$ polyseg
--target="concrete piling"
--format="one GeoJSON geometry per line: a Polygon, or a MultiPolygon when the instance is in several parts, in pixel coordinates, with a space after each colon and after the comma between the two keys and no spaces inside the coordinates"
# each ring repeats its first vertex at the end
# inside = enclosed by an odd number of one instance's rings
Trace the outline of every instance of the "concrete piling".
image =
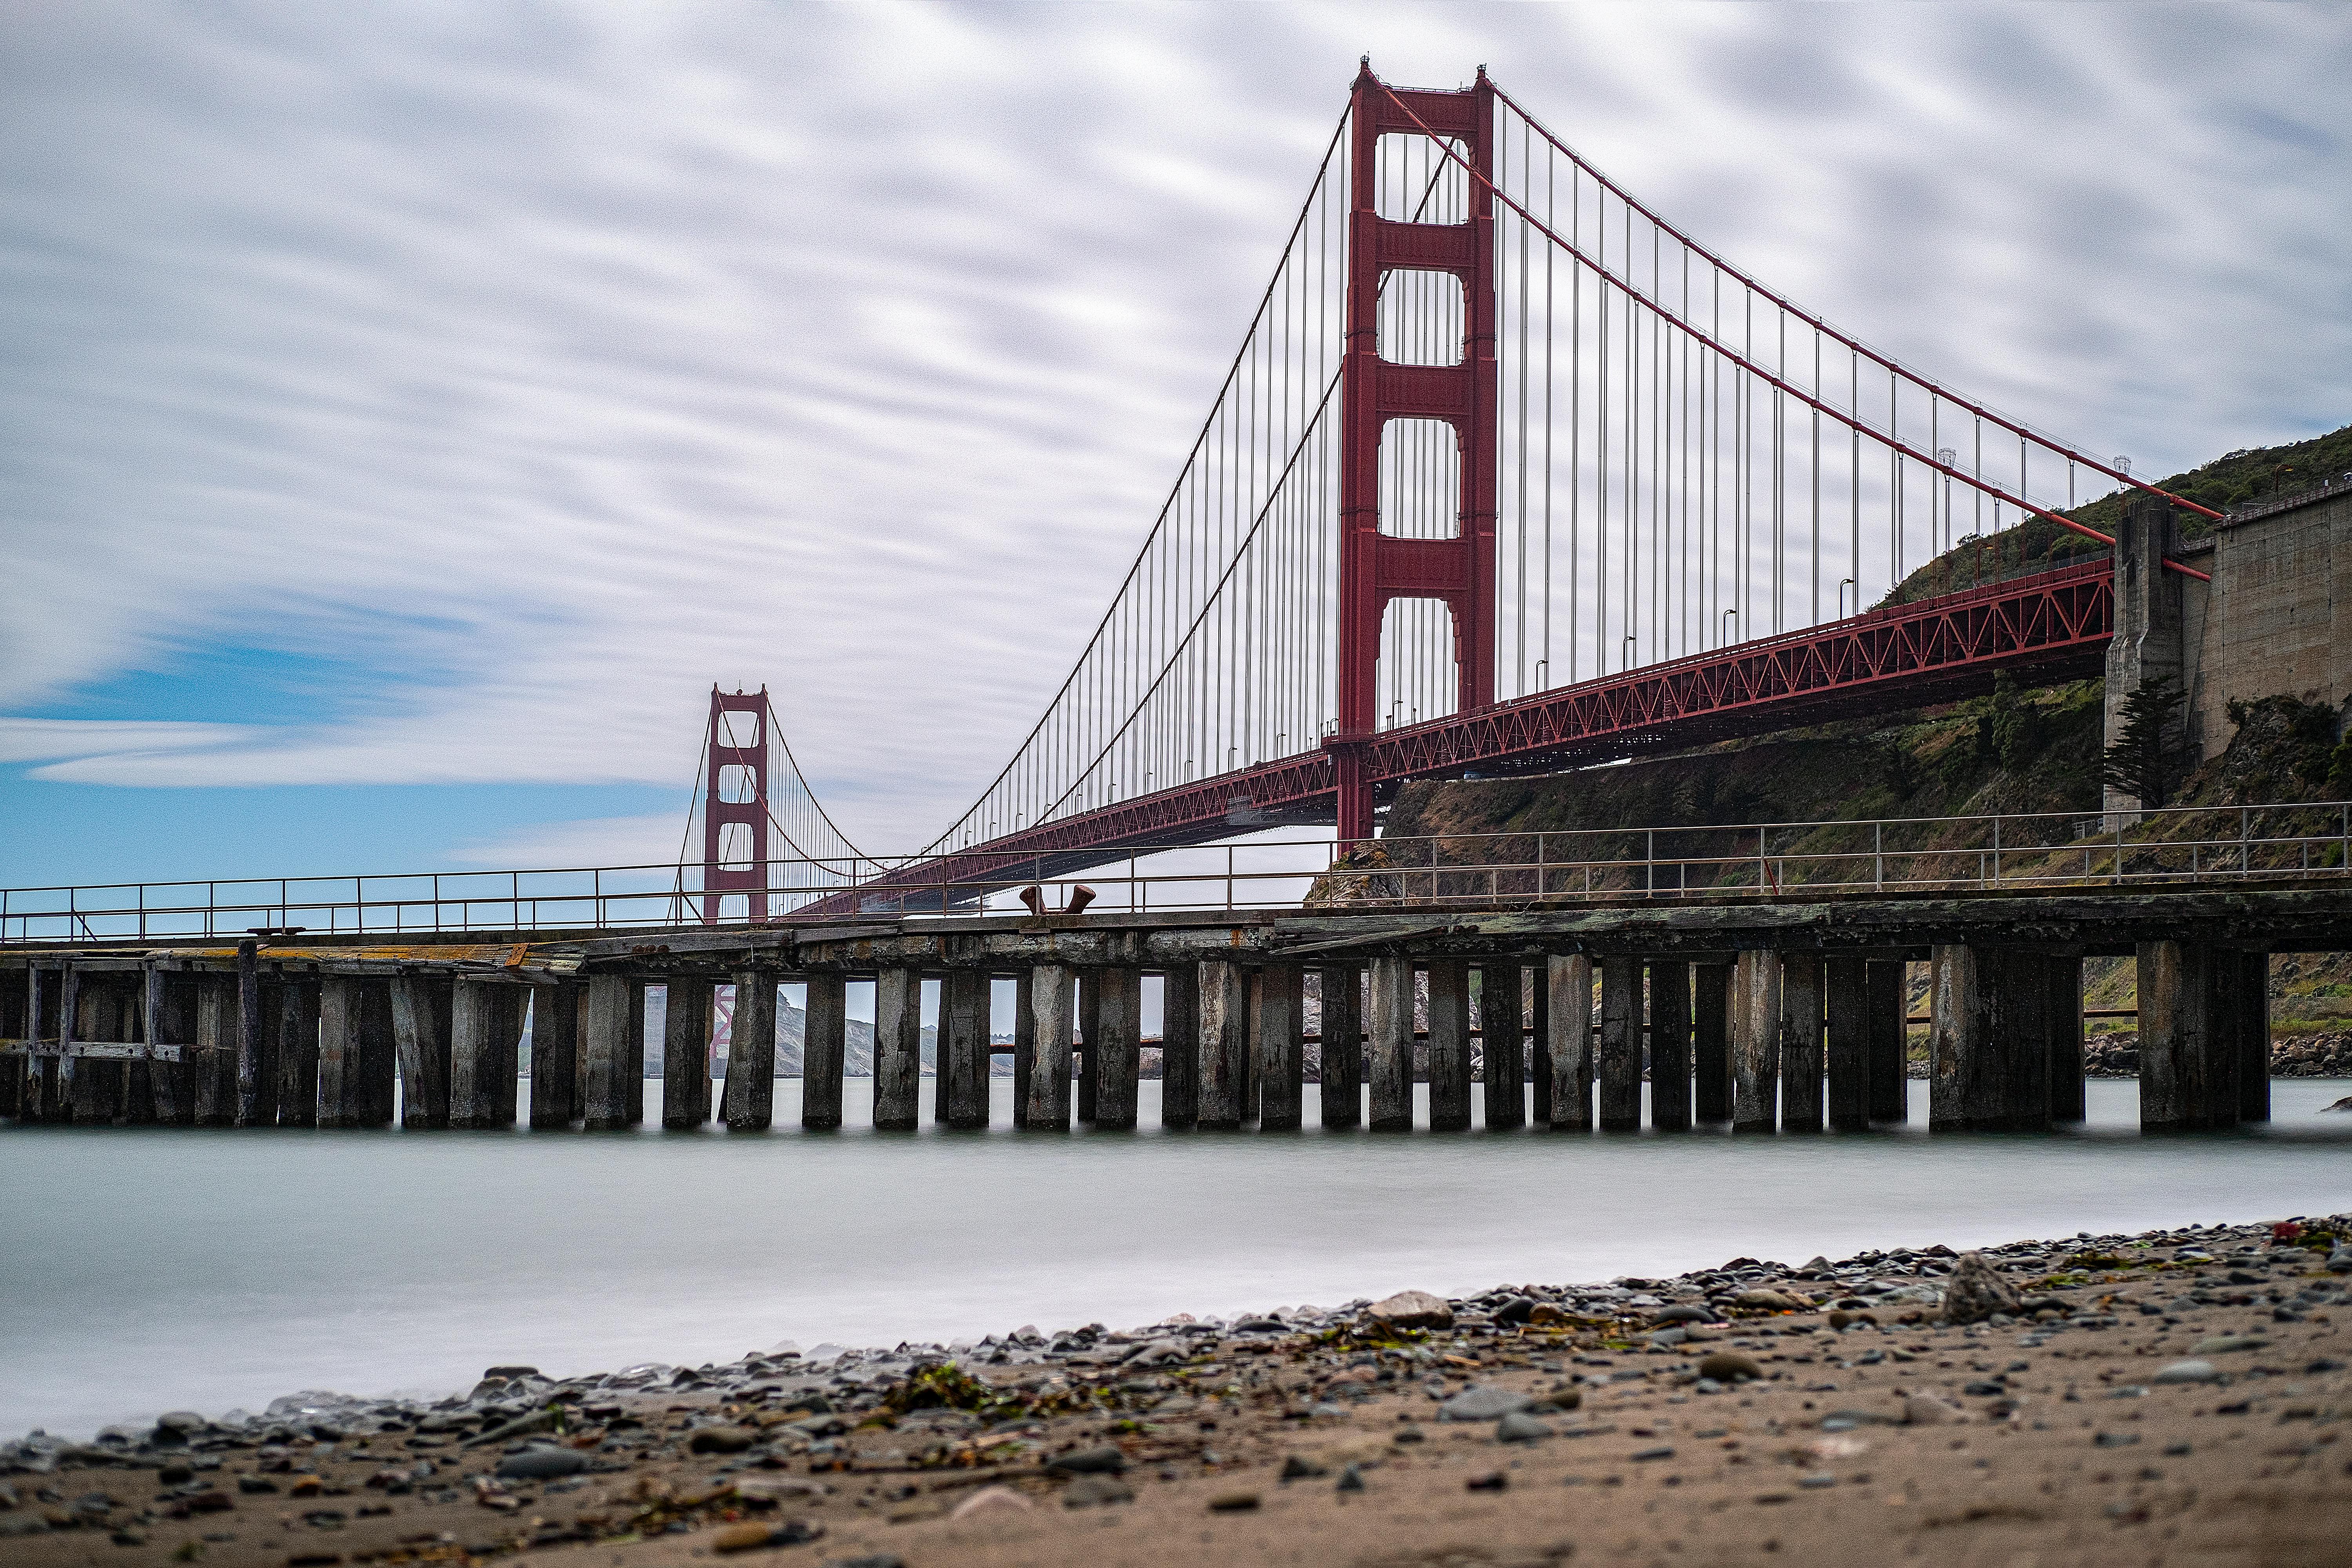
{"type": "Polygon", "coordinates": [[[1242,1125],[1247,1062],[1248,999],[1246,973],[1237,964],[1223,960],[1208,960],[1198,964],[1198,1027],[1200,1041],[1200,1077],[1197,1125],[1204,1128],[1233,1129],[1242,1125]]]}
{"type": "Polygon", "coordinates": [[[1132,1131],[1137,1123],[1142,1011],[1142,971],[1119,965],[1092,972],[1097,994],[1095,1070],[1096,1095],[1094,1126],[1108,1131],[1132,1131]]]}
{"type": "Polygon", "coordinates": [[[1655,960],[1649,964],[1650,1046],[1652,1127],[1663,1131],[1686,1131],[1692,1125],[1693,1087],[1692,1060],[1693,1022],[1690,964],[1678,961],[1655,960]]]}
{"type": "Polygon", "coordinates": [[[1035,1018],[1034,1004],[1034,970],[1024,966],[1015,973],[1013,1034],[1013,1100],[1011,1122],[1015,1130],[1026,1129],[1035,1058],[1035,1018]]]}
{"type": "Polygon", "coordinates": [[[1822,1131],[1824,1074],[1824,970],[1821,954],[1801,951],[1782,955],[1782,1032],[1780,1121],[1783,1131],[1814,1132],[1822,1131]]]}
{"type": "Polygon", "coordinates": [[[1700,1126],[1723,1126],[1732,1122],[1735,1110],[1731,1060],[1729,1014],[1733,964],[1715,961],[1694,963],[1693,1011],[1694,1121],[1700,1126]]]}
{"type": "Polygon", "coordinates": [[[803,1016],[802,1126],[808,1131],[831,1131],[842,1126],[846,1024],[845,975],[831,972],[813,972],[806,978],[803,1016]]]}
{"type": "Polygon", "coordinates": [[[1908,962],[1901,959],[1872,960],[1866,961],[1865,983],[1868,1119],[1873,1125],[1900,1125],[1908,1120],[1908,962]]]}
{"type": "Polygon", "coordinates": [[[920,1097],[920,1028],[922,971],[911,965],[892,965],[880,970],[876,979],[873,1126],[879,1131],[914,1131],[919,1124],[920,1097]]]}
{"type": "Polygon", "coordinates": [[[1170,966],[1162,974],[1161,1076],[1162,1125],[1171,1129],[1190,1129],[1197,1124],[1199,1113],[1200,1037],[1198,1011],[1199,978],[1197,964],[1181,963],[1170,966]]]}
{"type": "Polygon", "coordinates": [[[1261,971],[1258,1015],[1258,1054],[1261,1085],[1259,1126],[1265,1131],[1297,1131],[1303,1126],[1303,973],[1296,964],[1271,964],[1261,971]]]}
{"type": "Polygon", "coordinates": [[[1427,963],[1427,1075],[1429,1089],[1429,1126],[1433,1132],[1467,1131],[1471,1124],[1471,1044],[1469,1035],[1468,965],[1458,960],[1436,959],[1427,963]]]}
{"type": "Polygon", "coordinates": [[[1599,1127],[1603,1131],[1636,1131],[1641,1124],[1643,1067],[1643,964],[1637,957],[1612,954],[1601,960],[1601,1008],[1596,1065],[1599,1083],[1599,1127]]]}
{"type": "Polygon", "coordinates": [[[1552,956],[1548,959],[1545,1048],[1550,1082],[1550,1096],[1547,1124],[1555,1131],[1590,1131],[1592,1125],[1591,1093],[1594,1068],[1592,959],[1582,952],[1552,956]]]}
{"type": "Polygon", "coordinates": [[[1776,1128],[1782,1029],[1781,968],[1780,955],[1769,951],[1740,951],[1731,967],[1727,1008],[1733,1097],[1733,1131],[1770,1131],[1776,1128]]]}
{"type": "Polygon", "coordinates": [[[1076,997],[1076,1117],[1080,1123],[1092,1125],[1097,1119],[1099,1087],[1099,1050],[1101,1005],[1100,982],[1097,971],[1083,970],[1077,973],[1076,997]]]}
{"type": "Polygon", "coordinates": [[[268,1126],[275,1125],[277,1086],[275,1019],[266,1005],[265,984],[258,963],[258,939],[247,938],[237,944],[239,1013],[236,1069],[237,1090],[236,1126],[268,1126]]]}
{"type": "Polygon", "coordinates": [[[720,1111],[724,1123],[730,1131],[763,1131],[772,1126],[775,1074],[777,978],[769,972],[746,969],[733,974],[729,1057],[720,1111]]]}
{"type": "Polygon", "coordinates": [[[623,1131],[631,1125],[627,1085],[633,1035],[641,1036],[643,1014],[642,987],[632,976],[597,973],[588,980],[583,1043],[585,1089],[583,1119],[586,1131],[623,1131]]]}
{"type": "MultiPolygon", "coordinates": [[[[225,1128],[235,1124],[236,1108],[236,1061],[239,1004],[236,976],[209,971],[197,975],[196,1047],[192,1070],[195,1125],[225,1128]]],[[[367,1053],[375,982],[352,980],[352,1035],[343,1087],[343,1119],[334,1125],[351,1127],[378,1126],[372,1097],[367,1053]]]]}
{"type": "Polygon", "coordinates": [[[989,1120],[988,1087],[991,978],[986,971],[965,966],[949,971],[941,987],[937,1073],[945,1091],[938,1120],[947,1127],[961,1130],[985,1129],[989,1120]]]}
{"type": "Polygon", "coordinates": [[[1034,1039],[1026,1126],[1031,1131],[1067,1131],[1071,1124],[1071,1064],[1076,1007],[1076,973],[1069,966],[1059,964],[1037,964],[1031,972],[1031,1009],[1034,1039]]]}
{"type": "MultiPolygon", "coordinates": [[[[287,978],[280,992],[278,1126],[310,1128],[318,1126],[321,984],[318,980],[287,978]]],[[[193,1037],[193,992],[181,983],[167,981],[163,999],[164,1039],[177,1042],[193,1037]]],[[[159,1098],[159,1117],[171,1120],[161,1100],[165,1077],[160,1069],[154,1078],[159,1098]]],[[[193,1109],[183,1088],[179,1102],[193,1109]]],[[[175,1071],[173,1076],[184,1086],[185,1075],[175,1071]]]]}
{"type": "Polygon", "coordinates": [[[519,986],[459,978],[453,992],[449,1039],[447,1127],[479,1131],[509,1128],[515,1121],[515,1040],[520,1032],[519,1005],[525,994],[519,986]]]}
{"type": "Polygon", "coordinates": [[[1835,1131],[1860,1131],[1869,1126],[1869,1082],[1867,958],[1854,953],[1828,956],[1823,964],[1825,1053],[1829,1127],[1835,1131]]]}
{"type": "Polygon", "coordinates": [[[534,1130],[563,1130],[580,1118],[583,1110],[578,1101],[580,1025],[585,989],[576,979],[536,986],[530,994],[531,1078],[529,1121],[534,1130]]]}
{"type": "Polygon", "coordinates": [[[1372,960],[1369,973],[1370,1077],[1369,1128],[1375,1131],[1408,1131],[1412,1130],[1415,1040],[1414,970],[1411,958],[1383,954],[1372,960]]]}
{"type": "MultiPolygon", "coordinates": [[[[2051,1032],[2048,1051],[2048,1115],[2053,1124],[2079,1124],[2086,1119],[2084,1049],[2083,964],[2080,954],[2071,952],[2049,958],[2045,980],[2050,989],[2047,1014],[2051,1032]]],[[[2267,1076],[2263,1089],[2267,1098],[2267,1076]]]]}
{"type": "Polygon", "coordinates": [[[2218,1056],[2233,1063],[2237,1094],[2234,1107],[2214,1106],[2214,1125],[2222,1125],[2225,1110],[2236,1123],[2265,1123],[2271,1120],[2271,1020],[2267,989],[2270,955],[2264,951],[2217,950],[2211,962],[2210,998],[2216,1015],[2213,1026],[2218,1056]]]}
{"type": "Polygon", "coordinates": [[[1552,1103],[1552,1063],[1549,1047],[1549,1005],[1550,995],[1548,964],[1537,964],[1529,973],[1528,1049],[1531,1119],[1536,1124],[1549,1127],[1552,1103]]]}
{"type": "Polygon", "coordinates": [[[1489,1131],[1513,1131],[1525,1126],[1526,1113],[1524,1020],[1522,1015],[1522,970],[1517,963],[1483,966],[1479,974],[1479,1024],[1484,1062],[1484,1123],[1489,1131]]]}
{"type": "Polygon", "coordinates": [[[446,977],[403,975],[393,980],[391,993],[394,1042],[401,1082],[401,1124],[407,1130],[447,1129],[451,1121],[450,1074],[453,1057],[457,983],[446,977]]]}
{"type": "Polygon", "coordinates": [[[1361,1124],[1364,1051],[1360,971],[1351,965],[1326,965],[1318,972],[1320,1020],[1318,1100],[1321,1125],[1328,1130],[1352,1129],[1361,1124]]]}
{"type": "Polygon", "coordinates": [[[663,1051],[663,1127],[670,1131],[693,1131],[710,1120],[711,1084],[710,1065],[715,989],[709,979],[673,976],[667,984],[663,1051]]]}

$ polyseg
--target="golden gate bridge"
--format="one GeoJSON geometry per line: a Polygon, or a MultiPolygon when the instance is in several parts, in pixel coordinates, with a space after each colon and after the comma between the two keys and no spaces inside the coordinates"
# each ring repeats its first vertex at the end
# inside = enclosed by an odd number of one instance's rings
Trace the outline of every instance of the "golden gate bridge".
{"type": "Polygon", "coordinates": [[[1276,826],[1330,823],[1341,847],[1373,837],[1381,805],[1403,780],[1544,769],[1967,696],[2009,668],[2055,679],[2098,674],[2115,620],[2108,538],[2065,513],[2116,485],[2208,517],[2219,516],[1906,366],[1736,268],[1614,183],[1486,75],[1457,91],[1391,87],[1363,63],[1241,342],[1132,562],[1070,672],[1003,769],[920,854],[880,859],[857,849],[824,810],[786,745],[768,695],[715,690],[688,844],[701,838],[700,918],[711,921],[964,903],[1006,883],[1276,826]],[[1984,558],[1963,588],[1915,574],[1972,540],[1984,558]],[[2034,520],[2056,525],[2035,560],[2019,529],[2034,520]]]}

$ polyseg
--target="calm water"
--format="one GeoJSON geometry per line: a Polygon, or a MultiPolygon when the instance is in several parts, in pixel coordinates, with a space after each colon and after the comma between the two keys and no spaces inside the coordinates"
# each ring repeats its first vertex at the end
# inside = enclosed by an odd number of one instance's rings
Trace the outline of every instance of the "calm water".
{"type": "MultiPolygon", "coordinates": [[[[2094,1082],[2089,1129],[2054,1136],[1608,1137],[1191,1134],[801,1134],[795,1079],[778,1083],[778,1131],[766,1135],[622,1135],[0,1129],[0,1434],[38,1426],[70,1436],[177,1407],[215,1414],[305,1388],[436,1395],[465,1387],[488,1364],[525,1362],[558,1376],[655,1360],[699,1364],[786,1341],[871,1344],[1101,1321],[1123,1328],[1181,1310],[1221,1314],[1384,1293],[1676,1271],[1744,1254],[1797,1261],[1878,1245],[1949,1243],[2352,1209],[2352,1116],[2320,1112],[2352,1084],[2306,1079],[2273,1085],[2277,1120],[2264,1134],[2138,1139],[2134,1083],[2094,1082]]],[[[862,1121],[866,1084],[851,1082],[848,1115],[862,1121]]],[[[1157,1083],[1145,1084],[1144,1120],[1157,1121],[1157,1083]]],[[[1010,1084],[997,1081],[997,1119],[1009,1116],[1010,1084]]]]}

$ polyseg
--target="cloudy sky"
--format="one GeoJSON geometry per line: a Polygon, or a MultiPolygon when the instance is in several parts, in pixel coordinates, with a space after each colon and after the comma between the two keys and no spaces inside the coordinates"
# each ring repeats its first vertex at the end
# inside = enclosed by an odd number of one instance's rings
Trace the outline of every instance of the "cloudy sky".
{"type": "Polygon", "coordinates": [[[677,845],[709,683],[771,687],[819,792],[869,849],[921,844],[989,779],[1058,681],[1143,532],[1223,368],[1337,115],[1360,52],[1394,82],[1454,87],[1482,62],[1534,112],[1676,223],[1813,309],[1978,396],[2153,472],[2352,422],[2352,26],[2342,5],[991,5],[749,4],[0,4],[0,882],[600,861],[667,856],[677,845]]]}

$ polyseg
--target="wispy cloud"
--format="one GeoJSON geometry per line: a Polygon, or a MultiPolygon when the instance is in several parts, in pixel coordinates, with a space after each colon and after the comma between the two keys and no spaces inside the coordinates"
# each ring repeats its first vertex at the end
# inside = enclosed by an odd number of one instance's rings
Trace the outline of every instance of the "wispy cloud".
{"type": "Polygon", "coordinates": [[[993,772],[1061,676],[1141,532],[1234,342],[1364,47],[1392,79],[1447,86],[1484,61],[1529,106],[1668,215],[1832,318],[1988,399],[2155,468],[2343,421],[2352,400],[2352,37],[2334,6],[1725,6],[146,5],[18,7],[0,45],[0,520],[10,611],[0,622],[0,708],[89,721],[76,695],[204,642],[341,658],[365,671],[364,699],[302,724],[236,726],[184,696],[159,724],[0,730],[0,759],[45,762],[52,778],[168,784],[533,780],[684,783],[710,682],[772,686],[803,764],[853,834],[878,846],[919,843],[993,772]]]}

